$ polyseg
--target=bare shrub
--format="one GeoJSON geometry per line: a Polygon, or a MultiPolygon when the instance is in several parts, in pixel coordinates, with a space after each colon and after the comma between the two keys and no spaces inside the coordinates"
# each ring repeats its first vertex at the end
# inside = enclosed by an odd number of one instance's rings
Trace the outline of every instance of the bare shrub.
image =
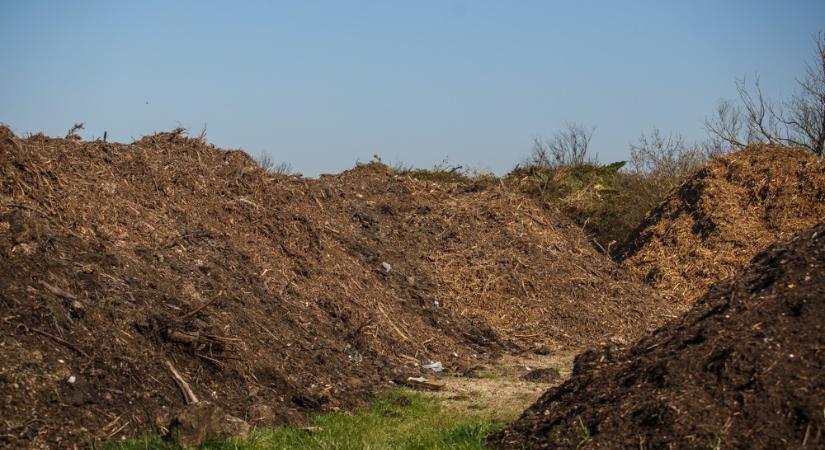
{"type": "Polygon", "coordinates": [[[499,179],[494,173],[476,168],[466,168],[461,165],[452,165],[446,157],[441,163],[434,165],[429,169],[417,168],[399,161],[392,166],[392,169],[396,174],[408,176],[415,179],[440,182],[469,183],[483,183],[494,182],[499,179]]]}
{"type": "Polygon", "coordinates": [[[642,133],[637,143],[631,144],[629,165],[632,172],[678,183],[678,180],[691,173],[708,159],[711,152],[703,145],[688,145],[680,134],[663,135],[658,129],[653,129],[649,135],[642,133]]]}
{"type": "Polygon", "coordinates": [[[80,122],[82,123],[77,123],[72,126],[68,131],[65,137],[67,139],[79,140],[83,139],[77,134],[77,131],[84,130],[85,128],[85,123],[80,122]]]}
{"type": "Polygon", "coordinates": [[[786,101],[770,101],[763,93],[757,76],[751,85],[744,79],[737,80],[736,84],[740,102],[739,106],[726,101],[721,101],[714,115],[706,121],[706,127],[712,139],[713,147],[721,151],[741,147],[750,143],[766,143],[802,147],[819,156],[825,156],[825,33],[819,33],[815,38],[816,57],[813,63],[807,64],[805,78],[797,80],[799,91],[786,101]]]}
{"type": "Polygon", "coordinates": [[[573,166],[588,163],[595,164],[598,158],[589,154],[589,146],[595,131],[594,127],[587,127],[582,124],[574,123],[566,123],[563,129],[555,133],[551,139],[535,138],[532,152],[525,164],[542,167],[573,166]]]}
{"type": "Polygon", "coordinates": [[[637,142],[631,145],[628,164],[622,161],[606,165],[585,162],[577,164],[560,163],[555,159],[549,145],[534,151],[527,163],[517,167],[510,175],[523,191],[544,201],[555,204],[586,231],[595,247],[609,253],[616,243],[623,241],[641,222],[647,213],[662,201],[668,193],[713,155],[711,148],[704,144],[689,144],[678,134],[665,134],[655,128],[648,134],[643,133],[637,142]]]}
{"type": "Polygon", "coordinates": [[[271,174],[290,175],[294,173],[293,167],[287,162],[275,162],[271,156],[262,152],[256,159],[258,165],[264,169],[267,173],[271,174]]]}
{"type": "Polygon", "coordinates": [[[613,201],[605,204],[603,215],[609,218],[605,223],[606,230],[602,232],[603,236],[610,238],[609,244],[623,241],[642,221],[647,213],[663,201],[671,190],[678,186],[690,175],[718,152],[709,144],[688,144],[681,135],[672,133],[666,135],[656,128],[648,134],[642,133],[637,142],[630,145],[630,157],[628,167],[616,181],[616,188],[619,194],[613,201]]]}

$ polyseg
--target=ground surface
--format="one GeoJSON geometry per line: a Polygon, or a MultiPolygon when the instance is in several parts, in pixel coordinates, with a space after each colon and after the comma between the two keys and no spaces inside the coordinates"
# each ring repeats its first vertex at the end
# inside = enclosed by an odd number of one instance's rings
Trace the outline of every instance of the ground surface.
{"type": "Polygon", "coordinates": [[[464,416],[487,412],[492,419],[509,422],[515,419],[549,387],[559,384],[570,375],[575,351],[546,355],[539,355],[527,353],[518,355],[507,355],[489,364],[472,368],[468,376],[445,377],[439,379],[446,384],[445,390],[427,394],[443,401],[444,407],[464,416]],[[539,369],[555,369],[559,376],[550,380],[528,381],[524,376],[539,369]]]}
{"type": "MultiPolygon", "coordinates": [[[[381,395],[368,406],[349,413],[328,413],[313,418],[308,426],[265,428],[257,429],[247,440],[230,440],[205,444],[202,449],[265,450],[298,449],[368,449],[379,450],[402,449],[488,449],[485,440],[486,435],[504,426],[515,418],[550,386],[556,385],[569,375],[572,368],[573,353],[542,355],[526,353],[519,355],[507,355],[484,366],[475,367],[467,376],[447,375],[434,377],[445,386],[443,390],[435,392],[405,389],[395,389],[381,395]],[[559,377],[549,381],[526,381],[523,376],[543,369],[558,371],[559,377]]],[[[126,442],[109,444],[110,450],[138,450],[171,449],[175,447],[157,436],[148,436],[126,442]]]]}

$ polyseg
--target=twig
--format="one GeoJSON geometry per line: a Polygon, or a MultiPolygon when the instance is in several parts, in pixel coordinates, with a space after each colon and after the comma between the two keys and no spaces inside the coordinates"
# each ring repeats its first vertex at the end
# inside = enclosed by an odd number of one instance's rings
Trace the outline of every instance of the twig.
{"type": "Polygon", "coordinates": [[[198,398],[187,383],[169,360],[166,360],[166,363],[171,373],[174,380],[184,395],[186,403],[189,404],[200,403],[198,398]]]}
{"type": "Polygon", "coordinates": [[[199,312],[217,300],[224,291],[220,291],[214,298],[206,302],[205,303],[180,317],[179,316],[179,320],[183,320],[188,318],[199,312]]]}
{"type": "MultiPolygon", "coordinates": [[[[600,248],[605,255],[609,256],[609,254],[608,250],[599,243],[597,239],[593,238],[592,241],[594,243],[600,248]]],[[[609,248],[609,243],[608,246],[609,248]]]]}
{"type": "Polygon", "coordinates": [[[75,351],[88,359],[89,355],[76,346],[61,338],[50,333],[33,328],[26,327],[26,329],[50,338],[63,345],[75,351]]]}
{"type": "Polygon", "coordinates": [[[21,204],[15,203],[11,203],[7,206],[23,209],[25,209],[37,213],[48,219],[52,219],[52,216],[36,208],[29,206],[21,204]]]}
{"type": "Polygon", "coordinates": [[[216,359],[200,353],[194,352],[195,356],[205,359],[219,366],[220,367],[224,367],[224,363],[216,359]]]}
{"type": "Polygon", "coordinates": [[[119,427],[107,435],[107,439],[110,439],[114,436],[120,432],[130,424],[130,421],[126,421],[119,427]]]}
{"type": "Polygon", "coordinates": [[[542,335],[545,333],[535,333],[533,334],[514,334],[510,335],[513,337],[520,338],[528,338],[537,337],[542,335]]]}
{"type": "Polygon", "coordinates": [[[75,132],[79,130],[83,130],[85,128],[85,124],[83,123],[76,123],[71,127],[67,133],[65,138],[68,139],[74,137],[72,136],[76,136],[75,132]]]}
{"type": "Polygon", "coordinates": [[[400,337],[401,337],[406,341],[410,341],[409,337],[407,337],[405,333],[402,332],[390,318],[388,314],[384,311],[380,304],[381,303],[376,303],[379,311],[380,311],[387,321],[400,337]]]}
{"type": "Polygon", "coordinates": [[[40,284],[44,287],[51,293],[56,296],[65,298],[71,300],[76,300],[77,298],[76,296],[62,289],[56,287],[49,284],[44,281],[40,281],[40,284]]]}

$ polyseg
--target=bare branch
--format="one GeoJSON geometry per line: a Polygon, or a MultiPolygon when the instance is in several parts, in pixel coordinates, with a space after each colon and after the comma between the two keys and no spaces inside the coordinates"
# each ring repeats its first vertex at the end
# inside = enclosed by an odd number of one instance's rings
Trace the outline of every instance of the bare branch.
{"type": "Polygon", "coordinates": [[[555,133],[551,140],[543,140],[539,138],[534,139],[533,151],[529,159],[528,164],[546,167],[550,167],[582,164],[595,162],[596,158],[590,155],[589,150],[591,140],[595,131],[594,127],[588,128],[581,124],[571,123],[566,123],[563,129],[555,133]]]}
{"type": "Polygon", "coordinates": [[[704,147],[700,145],[687,145],[682,136],[675,134],[664,135],[657,129],[653,129],[649,135],[642,133],[637,143],[630,146],[630,169],[636,173],[650,175],[663,180],[680,180],[698,167],[710,156],[704,147]]]}
{"type": "Polygon", "coordinates": [[[72,126],[68,131],[65,137],[67,139],[80,139],[80,136],[76,134],[77,131],[82,130],[85,128],[85,124],[81,122],[82,123],[77,123],[72,126]]]}
{"type": "Polygon", "coordinates": [[[825,156],[825,33],[819,33],[814,38],[816,57],[813,64],[807,64],[805,78],[797,81],[799,91],[788,100],[779,102],[768,101],[763,94],[758,76],[751,86],[743,79],[736,82],[741,108],[726,102],[720,102],[714,117],[706,121],[706,128],[711,136],[710,147],[721,149],[726,146],[733,148],[756,142],[802,147],[819,156],[825,156]]]}
{"type": "Polygon", "coordinates": [[[292,165],[287,162],[276,163],[271,156],[262,151],[261,154],[256,158],[258,165],[264,169],[267,173],[272,174],[289,175],[294,173],[292,165]]]}
{"type": "Polygon", "coordinates": [[[754,143],[760,142],[772,144],[777,144],[781,141],[776,130],[776,116],[771,105],[766,101],[761,89],[759,77],[756,76],[753,86],[753,93],[748,89],[746,79],[741,79],[736,82],[738,92],[743,105],[748,127],[748,143],[754,143]]]}
{"type": "Polygon", "coordinates": [[[714,116],[710,119],[706,119],[705,126],[712,138],[712,146],[718,149],[721,154],[732,148],[738,148],[744,146],[748,140],[741,137],[742,129],[742,112],[737,106],[727,101],[721,101],[718,105],[714,116]]]}

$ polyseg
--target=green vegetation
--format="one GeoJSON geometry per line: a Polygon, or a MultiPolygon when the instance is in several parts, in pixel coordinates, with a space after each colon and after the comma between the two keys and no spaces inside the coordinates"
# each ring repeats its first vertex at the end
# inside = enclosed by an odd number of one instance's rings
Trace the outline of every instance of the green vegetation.
{"type": "Polygon", "coordinates": [[[585,230],[596,246],[605,251],[622,242],[644,218],[646,213],[656,206],[677,186],[715,154],[705,145],[689,145],[679,135],[665,135],[655,129],[648,135],[642,134],[638,142],[630,147],[630,160],[600,165],[596,157],[590,155],[588,146],[592,133],[582,126],[569,126],[549,141],[537,141],[532,153],[525,162],[512,171],[508,177],[521,190],[545,203],[557,207],[585,230]]]}
{"type": "MultiPolygon", "coordinates": [[[[371,406],[351,414],[333,413],[316,416],[307,428],[281,427],[255,430],[245,441],[231,440],[204,445],[201,449],[222,450],[314,449],[485,449],[484,436],[504,426],[502,422],[483,416],[467,416],[443,407],[440,400],[409,391],[400,390],[390,392],[373,401],[371,406]]],[[[154,436],[144,438],[109,447],[110,450],[131,450],[172,449],[177,448],[154,436]]]]}
{"type": "Polygon", "coordinates": [[[426,181],[460,183],[469,184],[474,183],[493,182],[497,180],[496,176],[489,172],[462,169],[462,166],[450,166],[445,163],[434,165],[431,169],[423,169],[398,166],[393,169],[400,175],[405,175],[417,180],[426,181]]]}
{"type": "Polygon", "coordinates": [[[621,242],[643,218],[645,213],[660,200],[666,192],[653,188],[650,177],[625,172],[620,170],[625,166],[625,161],[604,165],[585,163],[576,165],[552,167],[530,166],[517,168],[510,174],[510,178],[520,190],[544,202],[558,207],[577,224],[583,227],[593,241],[606,250],[613,243],[621,242]]]}
{"type": "Polygon", "coordinates": [[[623,241],[642,220],[647,212],[657,205],[685,176],[700,165],[705,159],[698,158],[685,165],[680,153],[680,170],[662,170],[669,167],[665,162],[653,159],[648,155],[644,155],[644,161],[649,167],[639,168],[636,161],[631,161],[632,170],[628,170],[625,160],[604,165],[592,162],[553,164],[530,161],[516,168],[507,176],[500,178],[490,173],[466,170],[458,166],[451,166],[445,162],[427,169],[396,165],[393,169],[396,173],[419,180],[480,186],[501,183],[512,185],[543,203],[558,208],[585,231],[598,248],[606,251],[612,246],[623,241]]]}
{"type": "Polygon", "coordinates": [[[578,419],[580,441],[576,448],[580,448],[590,442],[592,438],[589,430],[584,424],[580,416],[578,419]]]}

